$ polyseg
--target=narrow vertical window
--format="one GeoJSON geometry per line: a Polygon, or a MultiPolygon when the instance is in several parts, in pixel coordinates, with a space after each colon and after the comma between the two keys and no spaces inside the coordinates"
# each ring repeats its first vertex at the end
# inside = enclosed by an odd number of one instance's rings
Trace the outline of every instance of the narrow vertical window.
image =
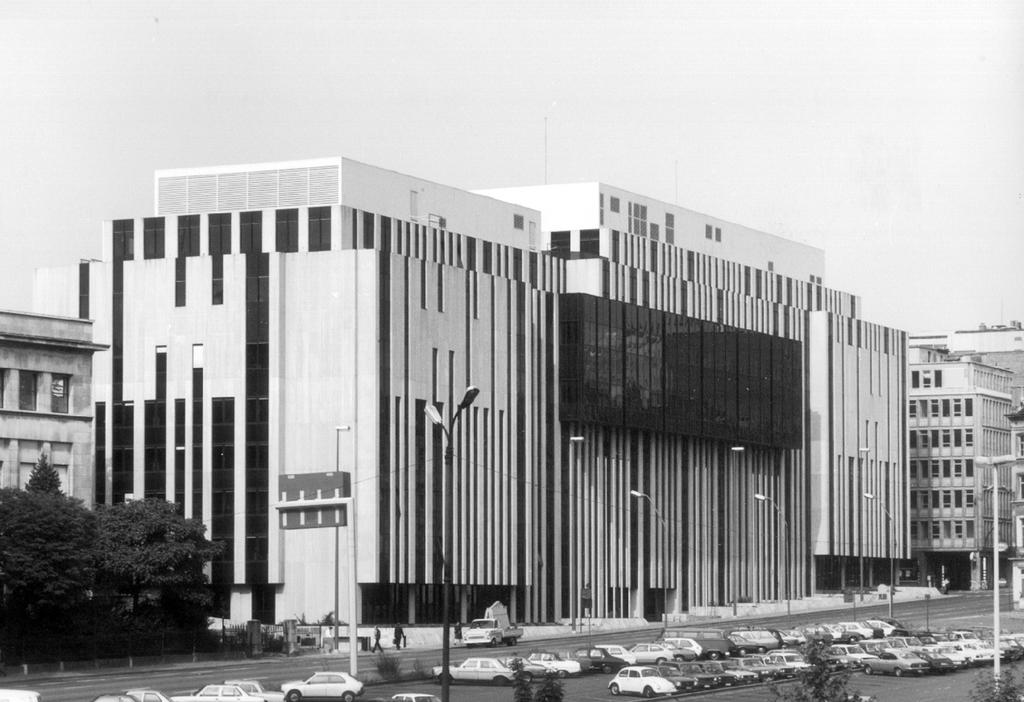
{"type": "Polygon", "coordinates": [[[164,258],[165,243],[165,221],[163,217],[144,218],[144,259],[160,259],[164,258]]]}
{"type": "Polygon", "coordinates": [[[275,251],[283,253],[292,253],[298,251],[298,209],[287,209],[285,210],[277,210],[276,215],[276,244],[275,251]]]}
{"type": "Polygon", "coordinates": [[[211,301],[213,305],[221,305],[224,301],[223,259],[222,255],[216,255],[212,257],[212,299],[211,301]]]}
{"type": "Polygon", "coordinates": [[[200,215],[183,215],[178,217],[178,257],[198,256],[200,251],[200,215]]]}
{"type": "Polygon", "coordinates": [[[263,213],[259,211],[252,212],[242,212],[240,215],[240,241],[239,250],[241,254],[262,253],[262,223],[263,213]]]}
{"type": "Polygon", "coordinates": [[[231,215],[228,213],[217,213],[208,215],[208,231],[209,253],[214,256],[231,253],[231,215]]]}
{"type": "Polygon", "coordinates": [[[312,252],[319,251],[330,251],[331,209],[328,205],[327,207],[309,207],[308,216],[309,225],[308,230],[308,250],[312,252]]]}
{"type": "Polygon", "coordinates": [[[19,373],[19,409],[26,411],[35,411],[37,408],[37,396],[38,374],[30,371],[22,370],[19,373]]]}
{"type": "Polygon", "coordinates": [[[182,307],[186,305],[186,258],[180,257],[175,259],[175,307],[182,307]]]}
{"type": "Polygon", "coordinates": [[[70,389],[70,376],[54,374],[51,378],[50,394],[51,402],[51,412],[68,414],[68,397],[70,389]]]}

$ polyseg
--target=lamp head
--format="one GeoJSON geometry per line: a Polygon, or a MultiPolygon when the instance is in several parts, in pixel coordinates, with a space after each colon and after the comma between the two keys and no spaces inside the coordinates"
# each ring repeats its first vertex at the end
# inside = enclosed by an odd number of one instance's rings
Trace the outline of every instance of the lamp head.
{"type": "Polygon", "coordinates": [[[474,402],[480,391],[476,386],[468,386],[463,397],[458,406],[459,411],[469,407],[474,402]]]}
{"type": "Polygon", "coordinates": [[[443,426],[443,420],[436,407],[432,404],[427,404],[424,409],[425,413],[432,423],[443,426]]]}
{"type": "Polygon", "coordinates": [[[737,445],[735,446],[730,447],[730,450],[734,452],[741,452],[745,451],[745,447],[737,445]]]}
{"type": "Polygon", "coordinates": [[[872,450],[868,447],[860,447],[858,450],[859,453],[868,453],[872,450]]]}
{"type": "Polygon", "coordinates": [[[766,495],[759,493],[755,493],[754,496],[755,499],[763,502],[768,500],[768,497],[766,495]]]}
{"type": "Polygon", "coordinates": [[[584,437],[582,436],[570,436],[568,441],[575,443],[579,443],[584,441],[584,437]]]}
{"type": "Polygon", "coordinates": [[[875,499],[875,495],[872,493],[868,492],[864,492],[863,495],[866,499],[873,500],[875,499]]]}
{"type": "Polygon", "coordinates": [[[641,498],[647,497],[648,496],[644,493],[634,490],[630,490],[630,495],[634,497],[641,498]]]}

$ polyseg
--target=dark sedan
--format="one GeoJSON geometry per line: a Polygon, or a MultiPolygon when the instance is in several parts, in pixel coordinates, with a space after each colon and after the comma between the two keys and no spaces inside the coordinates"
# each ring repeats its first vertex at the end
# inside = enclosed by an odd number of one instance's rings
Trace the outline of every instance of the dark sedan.
{"type": "Polygon", "coordinates": [[[924,650],[918,650],[914,652],[918,657],[926,661],[930,665],[929,672],[934,673],[946,673],[951,672],[957,669],[957,665],[949,658],[938,653],[924,650]]]}
{"type": "Polygon", "coordinates": [[[676,666],[683,675],[697,679],[697,687],[700,689],[712,689],[722,687],[724,683],[721,676],[711,673],[705,671],[700,663],[692,662],[677,663],[676,666]]]}
{"type": "Polygon", "coordinates": [[[597,648],[584,648],[571,651],[568,658],[579,662],[584,673],[589,672],[614,673],[631,664],[625,660],[612,655],[603,649],[597,648]]]}

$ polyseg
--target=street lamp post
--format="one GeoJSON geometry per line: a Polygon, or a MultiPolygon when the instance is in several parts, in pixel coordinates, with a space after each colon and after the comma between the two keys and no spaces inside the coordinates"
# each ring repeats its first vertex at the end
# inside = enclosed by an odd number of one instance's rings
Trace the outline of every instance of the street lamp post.
{"type": "Polygon", "coordinates": [[[665,577],[666,570],[665,569],[668,552],[667,546],[668,534],[667,522],[661,514],[650,495],[636,490],[630,490],[630,495],[635,498],[646,499],[650,505],[655,515],[661,523],[663,533],[662,542],[662,557],[660,560],[660,576],[662,588],[663,609],[662,616],[663,623],[662,632],[662,638],[664,638],[667,627],[667,599],[668,589],[665,577]]]}
{"type": "MultiPolygon", "coordinates": [[[[785,574],[785,594],[787,609],[787,616],[791,616],[791,603],[790,584],[789,561],[789,533],[790,531],[788,521],[784,513],[776,501],[772,498],[766,495],[757,492],[753,497],[760,502],[765,503],[770,503],[774,508],[777,514],[782,520],[785,530],[785,534],[782,541],[784,557],[784,563],[783,567],[785,574]]],[[[776,574],[776,584],[778,587],[778,578],[776,574]]]]}
{"type": "MultiPolygon", "coordinates": [[[[863,603],[864,598],[864,557],[863,550],[864,546],[863,531],[863,516],[860,521],[861,526],[859,544],[859,597],[863,603]]],[[[868,447],[860,447],[857,452],[864,457],[862,460],[867,460],[867,454],[872,450],[868,447]]],[[[864,467],[862,463],[861,468],[859,486],[863,488],[863,481],[864,467]]],[[[854,619],[856,619],[856,614],[857,598],[854,596],[853,601],[854,619]]],[[[862,508],[858,513],[863,514],[862,508]]]]}
{"type": "MultiPolygon", "coordinates": [[[[339,581],[340,541],[340,525],[336,521],[334,531],[335,560],[334,569],[334,627],[333,650],[336,654],[338,650],[340,608],[339,607],[339,581]]],[[[354,676],[356,670],[355,635],[354,626],[355,618],[354,591],[350,588],[349,628],[350,668],[354,676]]],[[[335,426],[336,436],[336,455],[335,470],[340,475],[340,433],[352,430],[349,425],[335,426]]],[[[354,500],[349,505],[348,526],[350,556],[353,552],[354,539],[351,531],[354,527],[354,500]]],[[[355,559],[352,554],[353,582],[355,582],[355,559]]]]}
{"type": "Polygon", "coordinates": [[[1000,619],[999,548],[1000,544],[999,517],[999,467],[1017,461],[1013,454],[995,457],[975,456],[975,465],[985,465],[992,468],[992,502],[993,524],[992,535],[993,549],[992,553],[993,559],[991,576],[993,584],[993,647],[995,651],[993,667],[993,678],[997,687],[1000,681],[1000,643],[999,639],[1001,626],[1000,619]]]}
{"type": "Polygon", "coordinates": [[[447,426],[440,413],[433,404],[426,404],[425,413],[432,423],[441,427],[446,439],[444,459],[443,526],[444,536],[442,600],[442,647],[441,696],[442,702],[450,702],[450,605],[452,585],[453,537],[453,458],[452,433],[462,412],[471,405],[479,394],[479,389],[470,385],[466,390],[447,426]]]}
{"type": "Polygon", "coordinates": [[[896,590],[895,573],[895,552],[897,547],[896,540],[895,524],[891,512],[885,504],[876,498],[875,494],[868,492],[864,492],[863,496],[867,499],[875,501],[884,512],[888,519],[892,540],[891,550],[889,555],[890,565],[890,588],[888,606],[888,615],[891,620],[893,616],[893,601],[896,590]]]}
{"type": "Polygon", "coordinates": [[[579,611],[577,560],[577,544],[579,532],[577,507],[578,495],[577,468],[574,458],[576,444],[583,442],[584,436],[569,436],[570,508],[569,517],[574,530],[570,551],[570,606],[571,628],[574,633],[577,629],[577,615],[579,611]]]}

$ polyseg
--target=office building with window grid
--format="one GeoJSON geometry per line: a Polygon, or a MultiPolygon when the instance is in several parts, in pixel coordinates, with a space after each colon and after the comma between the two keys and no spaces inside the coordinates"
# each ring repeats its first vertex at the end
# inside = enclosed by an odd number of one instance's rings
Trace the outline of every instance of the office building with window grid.
{"type": "MultiPolygon", "coordinates": [[[[991,586],[993,574],[992,559],[993,522],[992,517],[992,470],[975,466],[975,457],[997,457],[1010,453],[1010,423],[1012,371],[985,363],[975,356],[950,355],[946,350],[926,345],[910,349],[908,405],[908,446],[910,493],[910,531],[912,558],[901,570],[904,580],[915,584],[940,586],[947,579],[952,590],[984,589],[991,586]]],[[[1000,505],[998,540],[1008,543],[1012,536],[1010,506],[1010,467],[1003,466],[997,477],[1000,505]]],[[[998,571],[1005,574],[1006,564],[1002,563],[998,571]]]]}
{"type": "MultiPolygon", "coordinates": [[[[83,278],[98,337],[111,347],[97,356],[95,410],[106,430],[97,447],[96,500],[107,504],[145,495],[174,501],[227,547],[210,571],[226,616],[274,621],[333,610],[334,529],[281,530],[279,477],[343,470],[351,473],[360,621],[427,623],[440,620],[444,436],[423,411],[431,403],[447,418],[470,384],[481,390],[452,433],[455,618],[465,621],[500,599],[517,622],[550,622],[582,615],[578,593],[589,583],[593,617],[669,616],[739,603],[777,602],[843,586],[861,558],[884,565],[893,548],[906,555],[906,334],[863,320],[856,296],[825,287],[822,250],[598,183],[468,192],[341,158],[156,172],[154,215],[104,222],[102,262],[38,273],[36,305],[54,312],[75,311],[83,278]],[[887,500],[897,523],[861,504],[864,488],[887,500]]],[[[343,602],[350,573],[341,574],[343,602]]]]}

